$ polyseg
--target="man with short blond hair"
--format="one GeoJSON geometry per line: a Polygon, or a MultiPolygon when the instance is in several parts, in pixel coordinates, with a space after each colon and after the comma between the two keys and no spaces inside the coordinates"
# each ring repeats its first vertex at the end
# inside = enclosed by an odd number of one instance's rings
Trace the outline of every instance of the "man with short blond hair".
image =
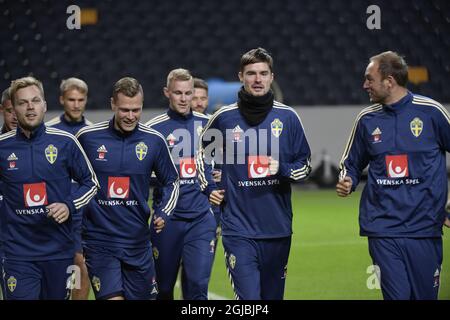
{"type": "Polygon", "coordinates": [[[114,84],[111,100],[111,108],[114,114],[111,120],[98,123],[92,126],[81,129],[77,136],[87,153],[99,178],[101,189],[93,201],[87,206],[85,214],[83,240],[84,252],[92,286],[97,299],[126,300],[136,299],[143,300],[154,299],[158,292],[148,223],[151,212],[148,203],[151,176],[153,171],[160,184],[165,187],[167,192],[161,197],[161,205],[153,214],[152,228],[159,232],[177,204],[179,187],[178,174],[164,139],[160,134],[140,123],[144,98],[142,87],[135,78],[126,77],[119,80],[114,84]]]}
{"type": "MultiPolygon", "coordinates": [[[[83,80],[72,77],[67,79],[62,80],[60,86],[60,95],[59,100],[64,110],[63,114],[48,121],[44,125],[66,131],[74,135],[82,128],[93,123],[84,117],[84,114],[87,102],[88,88],[87,84],[83,80]]],[[[84,260],[82,248],[81,229],[82,224],[83,212],[79,212],[74,222],[75,228],[74,234],[75,238],[75,247],[76,251],[74,259],[74,263],[79,267],[80,273],[80,287],[72,289],[72,300],[88,300],[90,286],[87,268],[84,260]]],[[[77,188],[76,182],[72,188],[77,188]]]]}
{"type": "Polygon", "coordinates": [[[67,79],[62,80],[60,86],[60,94],[59,101],[64,109],[64,113],[46,122],[46,126],[51,126],[71,133],[75,135],[82,127],[93,124],[83,116],[84,114],[88,97],[88,86],[83,80],[72,77],[67,79]]]}
{"type": "MultiPolygon", "coordinates": [[[[183,265],[183,298],[187,300],[206,300],[216,242],[215,235],[216,223],[208,199],[217,205],[222,201],[223,192],[217,190],[211,175],[211,169],[208,165],[203,176],[198,175],[199,168],[205,166],[203,159],[198,158],[196,141],[208,119],[205,115],[191,110],[191,104],[194,91],[194,81],[189,71],[185,69],[174,69],[168,75],[167,85],[163,90],[169,102],[169,110],[145,123],[151,128],[157,131],[164,136],[171,151],[181,147],[180,152],[175,152],[173,156],[180,173],[180,199],[166,228],[160,233],[152,232],[152,237],[159,290],[158,299],[164,300],[173,299],[173,291],[181,261],[183,265]]],[[[157,209],[160,205],[160,199],[166,190],[161,186],[156,186],[153,195],[153,206],[157,209]]]]}
{"type": "Polygon", "coordinates": [[[46,127],[43,122],[45,113],[47,108],[42,83],[33,77],[25,77],[13,81],[10,88],[10,93],[18,123],[18,130],[9,132],[0,136],[0,180],[9,182],[3,189],[4,202],[0,217],[5,232],[2,236],[4,241],[4,278],[6,299],[16,300],[53,299],[67,299],[69,293],[67,285],[73,269],[74,246],[73,221],[81,208],[97,193],[98,182],[84,151],[74,136],[61,130],[46,127]],[[71,189],[71,180],[78,182],[78,188],[71,189]]]}

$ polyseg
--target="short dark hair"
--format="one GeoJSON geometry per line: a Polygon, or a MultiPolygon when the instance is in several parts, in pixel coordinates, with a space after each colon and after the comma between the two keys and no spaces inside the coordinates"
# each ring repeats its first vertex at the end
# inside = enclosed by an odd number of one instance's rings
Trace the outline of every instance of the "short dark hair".
{"type": "Polygon", "coordinates": [[[207,82],[202,79],[198,78],[194,78],[194,89],[197,88],[206,90],[207,93],[208,91],[208,86],[207,82]]]}
{"type": "Polygon", "coordinates": [[[129,77],[124,77],[119,80],[114,84],[113,89],[112,96],[114,101],[117,101],[118,96],[119,92],[128,97],[134,97],[138,94],[141,93],[143,98],[144,97],[143,90],[141,85],[136,79],[129,77]]]}
{"type": "Polygon", "coordinates": [[[264,48],[259,47],[255,49],[253,49],[243,54],[240,61],[240,72],[243,72],[245,66],[249,64],[260,63],[258,62],[263,62],[267,63],[269,67],[271,72],[273,73],[273,59],[271,56],[264,48]]]}
{"type": "Polygon", "coordinates": [[[391,51],[387,51],[371,57],[370,60],[372,62],[378,62],[379,66],[378,69],[382,77],[382,79],[386,79],[388,76],[392,76],[396,81],[399,86],[406,87],[408,80],[408,66],[406,62],[403,57],[396,52],[391,51]]]}

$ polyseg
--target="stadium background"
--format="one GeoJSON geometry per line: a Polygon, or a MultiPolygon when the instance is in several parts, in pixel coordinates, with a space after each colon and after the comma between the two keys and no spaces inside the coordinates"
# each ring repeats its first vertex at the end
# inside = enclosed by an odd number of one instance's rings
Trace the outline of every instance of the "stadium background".
{"type": "MultiPolygon", "coordinates": [[[[270,1],[266,0],[226,1],[206,0],[184,1],[178,0],[126,1],[122,0],[80,1],[52,0],[0,0],[0,89],[6,88],[12,79],[31,74],[43,81],[49,110],[46,120],[61,112],[58,102],[59,84],[62,79],[72,76],[84,79],[89,84],[88,119],[98,121],[110,118],[109,101],[112,84],[123,76],[133,76],[142,83],[145,93],[144,121],[161,112],[167,107],[162,91],[168,71],[177,67],[189,68],[194,75],[208,80],[211,88],[211,113],[222,104],[234,101],[239,59],[245,51],[260,46],[270,51],[275,59],[275,91],[277,99],[295,108],[302,118],[313,152],[314,177],[296,189],[293,195],[294,209],[294,239],[290,259],[286,295],[287,299],[376,299],[381,297],[379,290],[368,290],[366,270],[370,263],[365,239],[358,236],[357,217],[359,194],[353,195],[351,199],[337,199],[333,191],[319,190],[317,186],[332,185],[332,179],[323,181],[329,170],[323,170],[326,163],[336,167],[356,114],[368,103],[367,93],[362,89],[363,74],[369,57],[382,51],[393,50],[405,55],[410,67],[410,89],[414,92],[429,96],[449,107],[450,95],[448,85],[450,78],[450,2],[446,0],[357,0],[288,0],[270,1]],[[370,15],[366,11],[370,5],[377,5],[381,11],[381,29],[368,30],[366,23],[370,15]],[[69,30],[66,24],[71,15],[66,10],[71,4],[81,7],[81,29],[69,30]]],[[[229,281],[223,268],[223,259],[219,248],[211,284],[211,291],[222,297],[232,298],[229,281]]],[[[450,257],[446,254],[442,278],[441,298],[450,299],[450,269],[445,266],[450,257]]],[[[444,251],[450,246],[447,230],[444,251]]]]}

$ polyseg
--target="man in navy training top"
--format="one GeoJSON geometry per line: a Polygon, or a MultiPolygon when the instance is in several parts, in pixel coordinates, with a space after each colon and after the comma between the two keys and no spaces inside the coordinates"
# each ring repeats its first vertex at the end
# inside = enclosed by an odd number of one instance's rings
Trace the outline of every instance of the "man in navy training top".
{"type": "Polygon", "coordinates": [[[438,298],[442,258],[442,227],[446,218],[445,208],[447,196],[446,152],[450,152],[450,115],[442,105],[430,98],[414,94],[407,90],[408,67],[404,59],[395,52],[389,51],[371,57],[365,72],[365,79],[363,87],[368,93],[373,105],[362,110],[357,117],[340,164],[340,180],[336,187],[337,194],[342,197],[348,196],[359,184],[362,171],[368,166],[368,180],[361,195],[359,220],[360,226],[360,236],[368,236],[369,252],[375,266],[378,266],[382,292],[384,299],[422,299],[433,300],[438,298]]]}
{"type": "MultiPolygon", "coordinates": [[[[202,176],[196,175],[200,168],[205,166],[203,159],[198,158],[198,139],[201,132],[208,119],[204,114],[191,111],[191,105],[194,89],[194,81],[189,71],[184,69],[174,69],[169,73],[164,93],[169,101],[169,110],[146,123],[149,127],[161,133],[165,138],[180,173],[180,197],[172,216],[167,222],[166,228],[159,234],[152,232],[152,239],[159,289],[158,300],[173,299],[173,291],[181,261],[183,265],[183,298],[187,300],[207,300],[208,286],[214,256],[216,223],[208,198],[215,204],[219,204],[223,197],[222,192],[217,190],[211,174],[211,167],[207,166],[202,176]]],[[[158,185],[154,190],[153,203],[155,210],[161,206],[161,196],[165,190],[158,185]]]]}
{"type": "Polygon", "coordinates": [[[292,230],[291,184],[305,179],[310,174],[310,150],[300,118],[295,110],[274,100],[274,96],[270,88],[274,78],[272,58],[264,48],[257,48],[249,51],[241,57],[239,74],[239,78],[243,85],[238,94],[238,102],[221,108],[212,116],[204,130],[201,140],[204,145],[205,158],[209,158],[219,148],[223,148],[222,183],[225,190],[225,197],[221,220],[222,228],[222,240],[225,252],[227,268],[231,276],[232,284],[237,299],[283,299],[292,230]],[[217,139],[213,134],[218,131],[223,138],[223,145],[209,150],[210,134],[217,139]]]}
{"type": "Polygon", "coordinates": [[[98,183],[92,168],[82,148],[74,136],[61,130],[46,127],[43,121],[46,110],[46,105],[42,83],[31,76],[12,81],[10,93],[18,123],[18,128],[0,136],[0,179],[3,183],[2,192],[4,197],[3,206],[0,216],[2,222],[4,247],[4,278],[6,299],[67,299],[69,292],[67,286],[73,270],[74,245],[73,232],[73,218],[81,207],[87,204],[97,191],[98,183]],[[77,190],[71,189],[71,180],[78,182],[77,190]]]}
{"type": "MultiPolygon", "coordinates": [[[[0,105],[0,112],[3,118],[3,124],[1,130],[1,134],[9,132],[17,127],[17,119],[15,115],[13,107],[12,102],[9,95],[9,87],[3,91],[1,98],[0,105]]],[[[2,265],[3,255],[2,241],[1,236],[2,236],[1,219],[0,220],[0,276],[2,275],[3,269],[2,265]]],[[[4,295],[3,280],[1,276],[0,281],[0,300],[4,295]]],[[[3,199],[3,195],[1,193],[1,181],[0,184],[0,207],[1,209],[3,199]]]]}
{"type": "MultiPolygon", "coordinates": [[[[59,100],[64,109],[64,113],[45,123],[46,125],[66,131],[74,135],[82,128],[93,124],[83,116],[86,107],[88,91],[88,86],[83,80],[73,77],[61,81],[60,87],[60,95],[59,100]]],[[[90,284],[86,265],[83,256],[81,240],[81,228],[83,212],[75,216],[79,218],[74,222],[75,252],[74,262],[78,267],[80,272],[79,277],[80,282],[73,285],[80,285],[72,289],[72,300],[87,300],[89,295],[90,284]]],[[[77,184],[73,182],[73,188],[77,189],[77,184]]]]}
{"type": "Polygon", "coordinates": [[[83,223],[83,248],[92,286],[97,299],[126,300],[136,299],[143,300],[154,299],[158,292],[156,280],[149,226],[150,210],[148,203],[151,176],[153,171],[161,184],[166,188],[161,198],[161,206],[154,212],[152,226],[159,233],[164,226],[164,222],[176,206],[179,190],[179,180],[177,171],[163,137],[157,132],[140,123],[144,98],[143,88],[135,78],[125,77],[116,82],[113,87],[111,106],[114,115],[112,119],[81,129],[77,135],[80,142],[84,147],[98,177],[101,187],[97,195],[86,208],[83,223]]]}
{"type": "MultiPolygon", "coordinates": [[[[194,77],[194,88],[193,97],[191,103],[191,107],[192,111],[207,115],[209,119],[212,116],[205,111],[207,111],[209,99],[208,94],[208,86],[207,82],[202,79],[194,77]]],[[[214,252],[216,252],[218,242],[221,234],[220,221],[221,211],[221,207],[216,205],[211,205],[216,221],[216,232],[214,252]]],[[[221,189],[220,183],[221,179],[221,165],[212,162],[212,173],[213,179],[219,189],[221,189]]],[[[186,276],[183,268],[181,266],[181,289],[183,294],[186,290],[185,281],[186,276]]]]}

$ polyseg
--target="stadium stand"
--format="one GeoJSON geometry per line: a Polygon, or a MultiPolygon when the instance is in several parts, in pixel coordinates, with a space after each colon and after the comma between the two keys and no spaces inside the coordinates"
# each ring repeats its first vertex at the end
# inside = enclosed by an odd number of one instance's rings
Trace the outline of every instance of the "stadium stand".
{"type": "Polygon", "coordinates": [[[58,85],[62,78],[73,76],[86,80],[90,88],[89,109],[108,108],[112,82],[127,74],[139,79],[145,88],[146,107],[164,107],[166,103],[162,90],[167,72],[176,67],[187,67],[197,76],[204,78],[220,78],[226,81],[236,81],[238,60],[241,54],[251,48],[261,46],[269,50],[276,58],[275,73],[278,85],[282,88],[285,103],[292,105],[310,105],[367,104],[367,96],[362,89],[363,71],[369,56],[385,50],[393,50],[405,55],[410,65],[426,69],[428,80],[409,85],[413,91],[430,96],[444,103],[450,102],[450,90],[446,87],[450,78],[450,2],[446,0],[364,0],[356,1],[334,0],[327,1],[305,0],[188,1],[178,0],[165,1],[85,0],[76,1],[81,10],[88,8],[89,24],[81,26],[81,30],[70,30],[65,26],[69,16],[65,9],[74,2],[63,0],[0,0],[0,88],[8,86],[11,80],[30,73],[43,80],[50,111],[57,109],[58,85]],[[381,30],[369,30],[366,26],[367,6],[377,4],[381,10],[381,30]]]}

